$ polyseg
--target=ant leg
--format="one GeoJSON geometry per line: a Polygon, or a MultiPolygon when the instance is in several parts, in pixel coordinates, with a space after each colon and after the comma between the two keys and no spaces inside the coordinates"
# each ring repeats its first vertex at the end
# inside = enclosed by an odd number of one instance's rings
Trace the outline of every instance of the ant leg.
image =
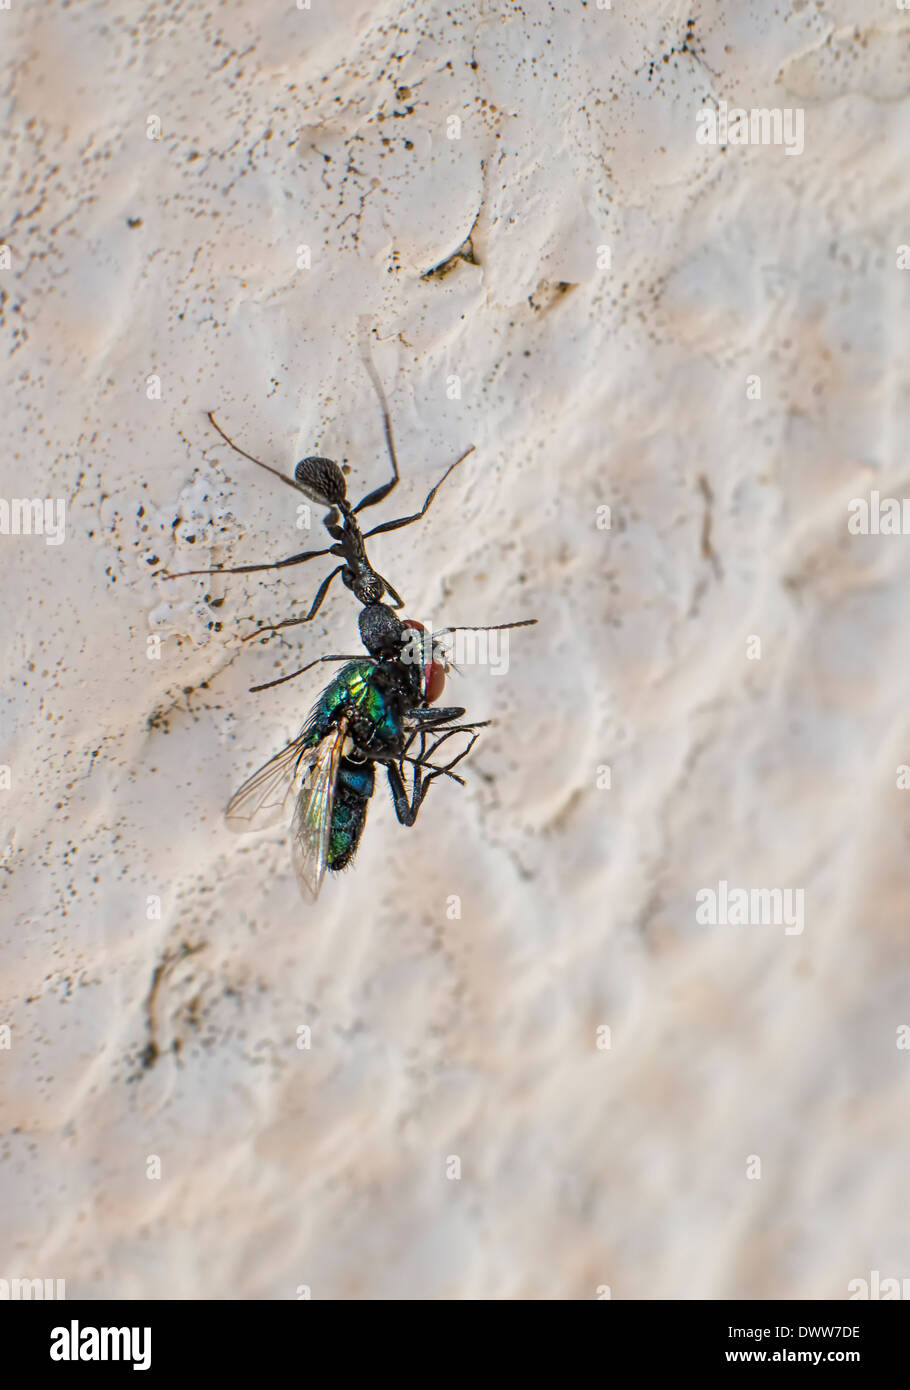
{"type": "Polygon", "coordinates": [[[300,491],[295,481],[285,474],[250,455],[238,446],[234,442],[218,424],[215,420],[212,411],[207,411],[207,417],[212,425],[222,438],[234,451],[280,479],[296,491],[300,491]]]}
{"type": "Polygon", "coordinates": [[[392,429],[390,414],[387,399],[378,373],[366,346],[363,342],[361,348],[361,356],[379,400],[383,421],[385,438],[393,469],[393,476],[390,481],[366,495],[354,509],[355,512],[382,501],[398,483],[400,476],[392,429]]]}
{"type": "MultiPolygon", "coordinates": [[[[383,500],[399,482],[400,476],[392,429],[389,407],[382,383],[366,344],[361,343],[361,356],[377,395],[380,404],[387,447],[393,465],[393,476],[390,481],[366,495],[352,510],[356,513],[383,500]]],[[[473,444],[456,462],[452,464],[428,496],[421,511],[413,516],[386,523],[367,533],[371,535],[398,528],[420,518],[425,514],[437,491],[448,475],[474,449],[473,444]]]]}
{"type": "Polygon", "coordinates": [[[331,572],[323,581],[319,587],[309,611],[304,617],[285,620],[275,625],[268,625],[254,631],[240,640],[244,642],[251,641],[254,637],[267,633],[276,632],[288,627],[302,624],[311,620],[319,610],[333,578],[341,572],[346,566],[342,565],[331,572]]]}
{"type": "Polygon", "coordinates": [[[291,626],[298,625],[310,621],[320,608],[332,581],[346,566],[340,565],[325,578],[318,589],[310,609],[305,617],[285,620],[277,624],[264,627],[256,630],[242,639],[245,642],[251,640],[256,636],[265,633],[278,631],[291,626]]]}
{"type": "Polygon", "coordinates": [[[309,611],[303,619],[295,621],[302,622],[308,622],[313,618],[324,600],[333,579],[345,569],[345,564],[341,564],[328,574],[320,585],[309,611]]]}
{"type": "Polygon", "coordinates": [[[355,661],[359,660],[372,661],[374,658],[366,657],[359,655],[327,655],[314,660],[304,667],[290,674],[266,683],[251,687],[249,693],[255,693],[289,681],[311,669],[322,662],[337,661],[355,661]]]}
{"type": "Polygon", "coordinates": [[[388,581],[381,577],[387,593],[391,601],[390,606],[394,608],[400,608],[404,606],[404,601],[393,587],[388,581]]]}
{"type": "MultiPolygon", "coordinates": [[[[455,462],[448,467],[438,482],[430,491],[420,511],[414,514],[380,524],[364,534],[364,539],[377,534],[392,531],[418,520],[424,516],[429,508],[437,492],[451,472],[473,451],[475,446],[471,445],[455,462]]],[[[354,510],[359,511],[364,504],[360,503],[354,510]]]]}
{"type": "Polygon", "coordinates": [[[235,567],[219,567],[174,573],[164,573],[157,577],[165,579],[175,579],[181,577],[226,574],[239,574],[252,573],[291,566],[304,562],[310,559],[335,553],[333,548],[304,552],[278,561],[264,564],[260,563],[235,567]]]}

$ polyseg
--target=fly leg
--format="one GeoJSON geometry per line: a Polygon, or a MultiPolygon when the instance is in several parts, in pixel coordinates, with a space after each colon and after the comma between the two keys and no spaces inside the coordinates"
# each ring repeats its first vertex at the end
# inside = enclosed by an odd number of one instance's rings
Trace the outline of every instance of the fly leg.
{"type": "Polygon", "coordinates": [[[429,763],[422,759],[410,757],[409,755],[403,755],[399,762],[402,764],[406,762],[415,765],[420,765],[430,769],[438,771],[455,781],[462,786],[466,785],[464,779],[447,768],[438,768],[435,764],[429,763]]]}
{"type": "Polygon", "coordinates": [[[402,825],[413,826],[432,782],[441,775],[453,775],[452,770],[470,751],[479,736],[471,725],[448,730],[427,749],[426,744],[427,735],[425,730],[414,731],[420,740],[420,754],[414,761],[413,784],[409,798],[402,771],[403,759],[397,764],[388,764],[386,770],[397,818],[402,825]],[[462,731],[470,731],[472,736],[466,746],[447,763],[437,766],[433,765],[432,770],[425,774],[426,761],[450,735],[462,731]]]}
{"type": "MultiPolygon", "coordinates": [[[[416,737],[421,738],[421,751],[416,759],[408,758],[403,760],[424,764],[451,735],[461,732],[473,732],[478,729],[488,727],[493,721],[486,720],[457,725],[443,731],[427,750],[426,746],[427,730],[419,727],[412,730],[403,750],[406,755],[416,737]]],[[[464,709],[451,711],[426,711],[430,713],[442,714],[455,718],[464,713],[464,709]]],[[[413,711],[410,717],[415,717],[424,711],[413,711]]],[[[455,761],[460,761],[467,751],[466,749],[455,761]]],[[[456,765],[454,761],[450,765],[456,765]]],[[[432,724],[428,727],[433,728],[432,724]]]]}

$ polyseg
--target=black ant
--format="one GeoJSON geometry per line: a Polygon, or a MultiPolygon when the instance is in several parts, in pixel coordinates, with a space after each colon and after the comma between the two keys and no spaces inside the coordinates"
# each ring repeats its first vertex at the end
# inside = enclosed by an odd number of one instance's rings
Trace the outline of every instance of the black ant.
{"type": "Polygon", "coordinates": [[[294,566],[320,556],[333,555],[343,561],[322,580],[307,615],[258,629],[246,637],[245,641],[259,635],[310,621],[319,610],[334,578],[338,575],[363,606],[379,603],[387,594],[396,608],[404,607],[404,601],[389,582],[372,567],[366,553],[365,540],[375,535],[396,530],[421,519],[427,512],[439,489],[451,473],[474,449],[473,444],[448,467],[428,494],[419,512],[382,523],[363,534],[357,513],[384,500],[399,482],[400,476],[389,410],[382,383],[371,359],[364,348],[363,360],[378,396],[383,418],[385,438],[393,469],[393,476],[388,482],[370,492],[353,507],[348,499],[345,477],[339,465],[331,459],[318,456],[307,456],[296,465],[293,478],[253,457],[233,442],[208,411],[208,419],[225,442],[236,452],[272,474],[311,500],[329,507],[324,523],[335,544],[327,548],[302,552],[274,562],[196,570],[162,575],[168,579],[200,575],[251,573],[294,566]]]}

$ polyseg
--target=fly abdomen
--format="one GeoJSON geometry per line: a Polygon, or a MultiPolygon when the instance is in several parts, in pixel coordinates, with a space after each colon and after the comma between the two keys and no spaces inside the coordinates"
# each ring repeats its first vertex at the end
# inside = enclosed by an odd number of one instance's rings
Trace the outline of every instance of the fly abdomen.
{"type": "Polygon", "coordinates": [[[355,763],[346,758],[341,759],[336,783],[327,860],[327,869],[335,871],[344,869],[354,856],[365,824],[369,799],[374,789],[374,767],[372,762],[355,763]]]}

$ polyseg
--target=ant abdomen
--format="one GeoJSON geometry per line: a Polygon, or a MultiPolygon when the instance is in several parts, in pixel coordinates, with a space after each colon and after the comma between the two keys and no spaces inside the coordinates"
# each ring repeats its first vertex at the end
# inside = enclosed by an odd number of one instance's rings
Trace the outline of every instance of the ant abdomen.
{"type": "Polygon", "coordinates": [[[338,506],[344,503],[347,497],[345,478],[338,464],[329,459],[316,456],[311,456],[299,461],[295,468],[295,480],[298,485],[312,500],[332,506],[338,506]]]}

